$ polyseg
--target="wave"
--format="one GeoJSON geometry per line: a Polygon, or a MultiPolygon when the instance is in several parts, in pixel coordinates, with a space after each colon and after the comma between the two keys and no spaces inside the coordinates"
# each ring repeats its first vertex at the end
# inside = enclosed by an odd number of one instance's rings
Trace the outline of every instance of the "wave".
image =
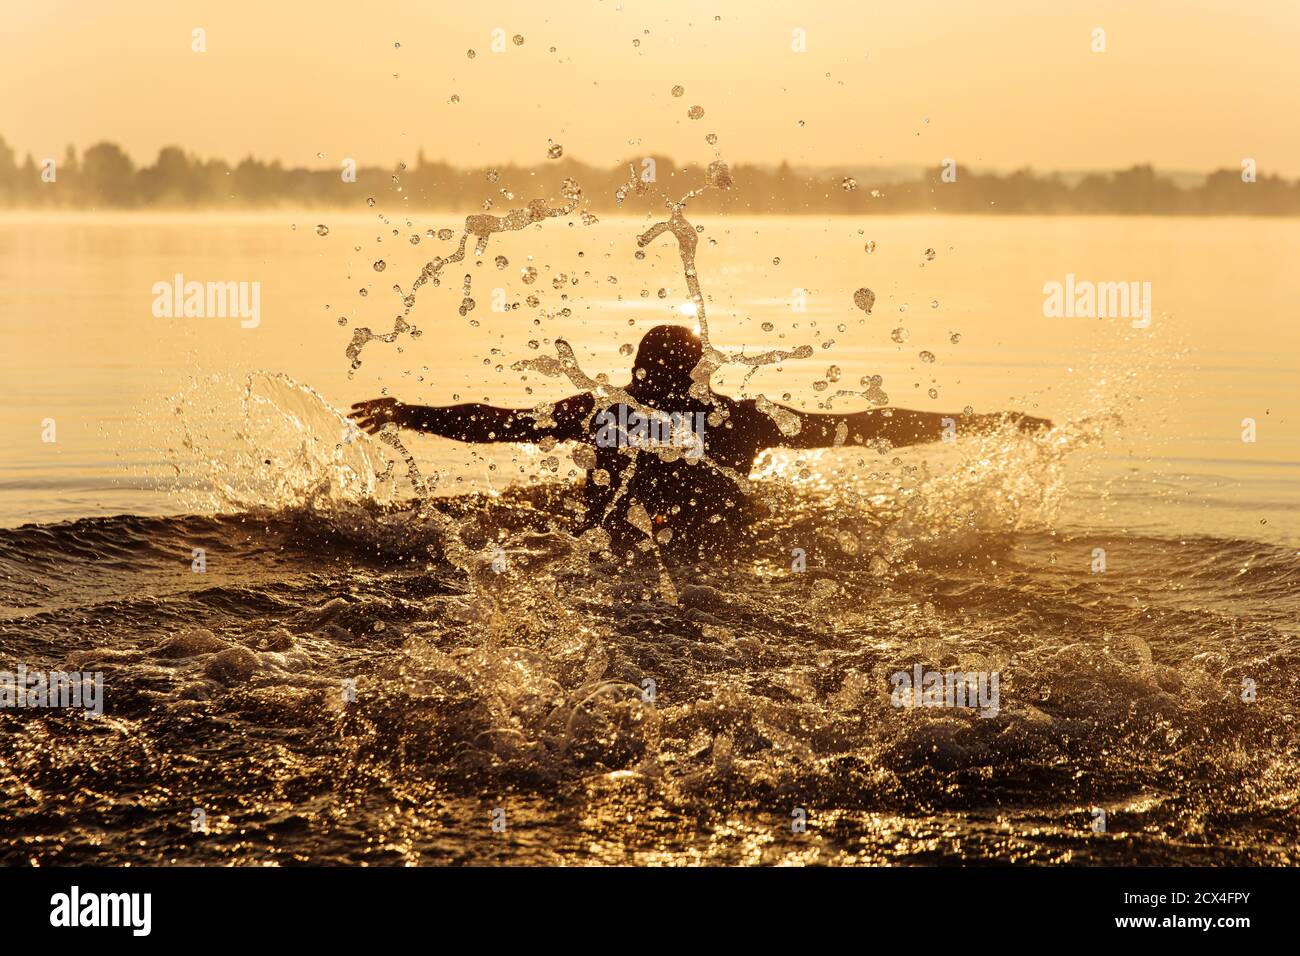
{"type": "Polygon", "coordinates": [[[236,430],[247,458],[210,456],[226,512],[155,518],[126,515],[0,530],[0,640],[9,664],[104,673],[105,717],[0,709],[0,812],[17,835],[0,860],[132,862],[168,854],[196,862],[493,860],[498,851],[487,815],[500,809],[517,829],[543,825],[553,838],[518,850],[529,862],[694,860],[957,861],[1295,863],[1297,825],[1300,558],[1293,549],[1244,539],[1058,530],[1052,517],[1064,493],[1062,445],[1005,439],[859,463],[856,450],[770,458],[755,476],[761,513],[728,555],[693,564],[609,560],[579,536],[580,492],[557,481],[488,494],[419,499],[397,493],[394,471],[368,441],[347,442],[340,417],[310,392],[284,380],[257,380],[246,392],[251,425],[236,430]],[[898,692],[898,675],[922,672],[998,675],[996,708],[936,706],[898,692]],[[214,832],[200,840],[188,831],[192,808],[204,807],[214,832]],[[800,812],[814,824],[810,841],[790,829],[800,812]]]}

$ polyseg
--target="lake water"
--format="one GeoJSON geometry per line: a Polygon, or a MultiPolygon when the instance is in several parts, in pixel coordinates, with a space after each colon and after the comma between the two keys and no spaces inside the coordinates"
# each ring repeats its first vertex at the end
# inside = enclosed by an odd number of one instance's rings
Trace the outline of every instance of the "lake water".
{"type": "MultiPolygon", "coordinates": [[[[815,345],[815,359],[762,370],[745,387],[813,409],[820,396],[811,386],[834,364],[842,373],[834,388],[858,388],[862,376],[879,374],[892,404],[940,411],[1018,409],[1065,419],[1114,412],[1122,418],[1070,468],[1070,511],[1128,526],[1295,542],[1300,432],[1295,396],[1300,330],[1290,314],[1300,288],[1292,263],[1300,247],[1300,225],[1286,219],[900,217],[872,220],[777,218],[706,221],[698,262],[715,342],[726,348],[815,345]],[[1043,285],[1072,273],[1080,280],[1151,282],[1151,328],[1138,330],[1126,319],[1045,318],[1043,285]],[[853,291],[866,285],[878,296],[869,318],[853,306],[853,291]],[[1245,417],[1257,422],[1255,443],[1241,441],[1245,417]],[[798,289],[805,290],[806,312],[791,310],[798,289]],[[890,338],[900,326],[908,331],[905,345],[890,338]],[[1136,506],[1125,487],[1140,481],[1136,506]]],[[[460,271],[423,299],[412,315],[422,337],[369,346],[353,378],[344,351],[358,324],[389,332],[402,304],[392,285],[407,289],[425,261],[454,244],[409,236],[458,225],[450,215],[407,219],[318,215],[7,216],[0,220],[0,307],[7,345],[0,360],[8,390],[0,425],[7,460],[0,482],[0,523],[12,525],[118,513],[167,514],[197,502],[173,498],[176,459],[167,446],[182,439],[169,398],[198,380],[217,421],[249,371],[285,373],[342,409],[385,388],[404,400],[438,405],[461,398],[527,406],[571,392],[562,381],[534,379],[532,395],[510,365],[565,337],[589,371],[625,375],[631,360],[618,351],[658,321],[679,320],[687,297],[671,242],[650,247],[643,262],[632,258],[642,221],[610,218],[591,226],[540,226],[499,237],[471,273],[477,308],[460,316],[460,271]],[[157,319],[152,286],[179,273],[188,281],[260,282],[259,326],[242,329],[238,319],[157,319]],[[540,308],[492,312],[492,288],[514,303],[535,292],[540,308]],[[531,262],[541,272],[537,284],[523,284],[519,271],[531,262]],[[57,442],[41,442],[46,418],[56,421],[57,442]],[[556,291],[550,280],[562,273],[577,283],[556,291]],[[532,320],[567,307],[572,315],[532,320]]],[[[488,472],[483,457],[437,439],[420,439],[417,454],[448,470],[447,490],[501,487],[512,471],[488,472]]],[[[211,476],[186,472],[179,484],[201,489],[211,476]]],[[[740,380],[727,369],[715,381],[722,391],[740,380]]]]}
{"type": "MultiPolygon", "coordinates": [[[[570,342],[584,370],[621,384],[640,334],[661,321],[692,321],[677,248],[667,236],[634,255],[650,219],[554,220],[501,236],[420,292],[394,342],[368,341],[354,370],[346,352],[358,326],[390,333],[423,263],[454,248],[436,230],[462,228],[454,215],[259,214],[0,216],[0,365],[7,394],[0,406],[0,644],[4,664],[104,672],[107,721],[50,711],[0,711],[0,814],[10,835],[3,862],[897,862],[1296,863],[1300,665],[1300,420],[1297,402],[1300,223],[1293,220],[1075,217],[703,218],[697,262],[713,343],[728,351],[812,346],[814,357],[758,369],[722,368],[714,387],[811,408],[877,374],[891,405],[945,412],[1019,410],[1054,420],[1046,437],[976,436],[883,454],[858,448],[766,455],[754,478],[769,507],[742,554],[706,567],[626,570],[586,560],[574,537],[577,469],[564,451],[404,438],[421,473],[437,480],[438,506],[415,509],[404,463],[379,441],[347,436],[337,410],[383,392],[426,405],[476,400],[527,408],[572,392],[565,381],[512,367],[570,342]],[[897,706],[890,678],[917,665],[1002,675],[999,713],[897,706]],[[1045,317],[1044,285],[1075,281],[1151,283],[1151,320],[1045,317]],[[184,280],[260,284],[259,319],[155,317],[155,285],[184,280]],[[505,574],[476,563],[497,544],[511,555],[505,574]],[[870,315],[853,304],[859,287],[876,293],[870,315]],[[208,833],[190,827],[194,808],[205,810],[208,833]]],[[[865,398],[838,396],[835,410],[866,408],[865,398]]]]}

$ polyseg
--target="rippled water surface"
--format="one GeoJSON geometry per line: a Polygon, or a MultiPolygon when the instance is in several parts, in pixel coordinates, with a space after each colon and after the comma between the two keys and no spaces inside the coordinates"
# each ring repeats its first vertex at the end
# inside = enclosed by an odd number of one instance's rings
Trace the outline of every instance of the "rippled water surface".
{"type": "Polygon", "coordinates": [[[582,507],[568,453],[510,446],[470,449],[424,437],[408,444],[439,496],[418,502],[388,447],[365,437],[344,443],[339,408],[384,389],[412,401],[484,400],[523,406],[565,394],[559,381],[510,369],[566,337],[590,371],[627,375],[620,349],[682,305],[680,267],[670,247],[633,259],[638,220],[520,233],[472,266],[480,307],[461,317],[459,277],[411,313],[422,335],[368,346],[352,378],[343,351],[358,323],[390,330],[404,289],[430,252],[407,243],[405,225],[378,278],[370,221],[331,221],[329,238],[288,215],[245,219],[7,219],[0,222],[0,286],[10,398],[0,415],[7,456],[0,474],[0,665],[104,672],[105,715],[0,709],[0,857],[4,862],[801,863],[1015,862],[1294,864],[1300,837],[1300,661],[1295,322],[1295,224],[1130,220],[1060,219],[725,220],[703,224],[699,263],[715,337],[730,348],[815,347],[812,360],[714,380],[722,391],[782,395],[812,410],[832,364],[844,383],[880,373],[891,404],[935,410],[1015,408],[1054,418],[1047,436],[997,434],[886,453],[856,449],[768,454],[757,465],[752,533],[707,566],[617,565],[575,536],[582,507]],[[1154,281],[1153,328],[1042,318],[1042,285],[1067,273],[1154,281]],[[149,287],[173,274],[264,282],[261,327],[151,317],[149,287]],[[893,706],[890,675],[914,666],[1001,674],[998,712],[893,706]],[[546,318],[488,308],[494,286],[511,291],[527,256],[544,275],[546,318]],[[853,291],[869,283],[878,299],[869,318],[853,307],[853,291]],[[42,419],[58,421],[58,442],[40,442],[42,419]],[[1240,441],[1245,417],[1258,420],[1259,441],[1240,441]],[[797,288],[808,290],[808,312],[790,311],[797,288]],[[489,564],[498,545],[509,558],[502,574],[489,564]]]}

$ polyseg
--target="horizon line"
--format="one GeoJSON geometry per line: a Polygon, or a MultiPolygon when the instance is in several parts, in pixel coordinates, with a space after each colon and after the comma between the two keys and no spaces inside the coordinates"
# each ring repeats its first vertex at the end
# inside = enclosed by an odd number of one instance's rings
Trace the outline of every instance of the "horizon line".
{"type": "MultiPolygon", "coordinates": [[[[928,163],[915,161],[875,162],[869,164],[837,163],[820,164],[803,162],[728,159],[717,154],[711,159],[681,160],[665,153],[649,152],[607,163],[590,162],[567,154],[558,160],[540,159],[529,164],[514,159],[466,165],[427,155],[424,147],[418,147],[413,158],[398,158],[387,164],[376,162],[364,166],[354,157],[340,157],[338,161],[352,160],[357,162],[357,168],[396,169],[404,163],[409,169],[419,162],[467,171],[487,170],[505,168],[530,169],[569,164],[595,169],[615,168],[646,158],[669,162],[676,168],[703,167],[719,158],[730,167],[742,168],[810,170],[834,174],[905,169],[918,171],[941,167],[945,160],[928,163]]],[[[1082,176],[1122,172],[1145,167],[1165,176],[1207,177],[1216,172],[1238,168],[1231,165],[1202,170],[1198,169],[1156,166],[1151,160],[1134,160],[1127,163],[1104,167],[1049,168],[1028,163],[1009,166],[964,164],[957,160],[957,167],[976,174],[1006,175],[1021,172],[1052,176],[1082,176]]],[[[189,158],[207,162],[223,162],[233,167],[250,160],[268,165],[279,164],[284,168],[316,172],[334,171],[337,165],[289,165],[292,161],[279,156],[269,158],[250,151],[233,160],[220,156],[203,155],[196,150],[173,143],[159,147],[150,161],[142,161],[130,150],[110,138],[99,138],[87,145],[65,144],[61,152],[73,149],[81,156],[89,149],[102,145],[115,146],[138,168],[146,168],[167,150],[178,149],[189,158]]],[[[19,149],[0,135],[0,145],[6,145],[14,151],[16,165],[19,149]]],[[[23,153],[24,158],[39,162],[36,151],[27,148],[23,153]]],[[[1279,172],[1261,174],[1287,178],[1286,174],[1279,172]]]]}

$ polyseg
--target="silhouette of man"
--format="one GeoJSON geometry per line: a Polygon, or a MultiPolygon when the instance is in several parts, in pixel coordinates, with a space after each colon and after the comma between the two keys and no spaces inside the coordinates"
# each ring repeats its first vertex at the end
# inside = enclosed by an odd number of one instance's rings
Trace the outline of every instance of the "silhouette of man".
{"type": "Polygon", "coordinates": [[[941,440],[946,419],[982,429],[1010,419],[1025,429],[1049,426],[1047,420],[1011,413],[973,416],[880,408],[845,415],[807,413],[769,402],[763,410],[755,400],[736,400],[709,390],[708,402],[691,395],[692,374],[702,355],[701,340],[684,326],[659,325],[646,333],[639,345],[631,381],[623,391],[633,402],[618,402],[599,410],[594,396],[585,392],[558,401],[548,416],[531,409],[506,409],[475,403],[436,407],[403,404],[390,397],[356,403],[351,414],[372,435],[388,424],[462,441],[538,443],[548,439],[586,443],[594,450],[574,457],[586,466],[584,529],[603,526],[615,552],[627,552],[653,535],[657,544],[675,555],[693,556],[717,548],[749,523],[743,483],[760,451],[773,447],[801,449],[884,442],[896,447],[941,440]]]}

